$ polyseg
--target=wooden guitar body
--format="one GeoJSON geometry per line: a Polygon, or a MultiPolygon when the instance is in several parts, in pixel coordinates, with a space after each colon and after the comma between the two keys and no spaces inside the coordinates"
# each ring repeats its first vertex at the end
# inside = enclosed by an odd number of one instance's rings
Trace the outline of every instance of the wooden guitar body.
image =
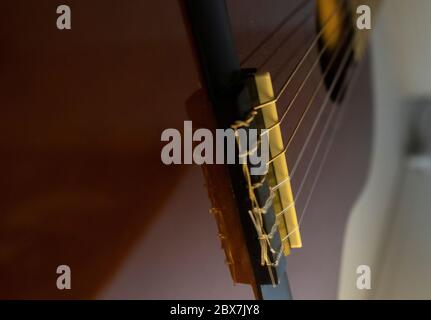
{"type": "MultiPolygon", "coordinates": [[[[252,290],[231,282],[251,284],[256,297],[262,298],[258,261],[253,260],[259,251],[256,238],[241,211],[239,195],[245,190],[226,165],[207,165],[200,168],[188,165],[165,166],[160,159],[162,131],[167,128],[183,129],[183,122],[191,119],[195,127],[217,128],[222,124],[227,127],[236,114],[227,107],[224,118],[215,108],[214,95],[209,90],[207,73],[186,1],[157,2],[104,0],[72,4],[74,17],[72,30],[65,32],[55,29],[55,1],[8,2],[0,5],[2,50],[0,80],[1,89],[0,145],[2,178],[0,182],[0,270],[0,298],[93,298],[102,297],[153,298],[227,298],[251,297],[252,290]],[[56,287],[58,265],[70,265],[73,276],[73,290],[60,291],[56,287]],[[223,261],[220,239],[225,250],[226,265],[223,261]]],[[[291,182],[293,191],[302,190],[296,202],[304,248],[292,250],[285,267],[292,298],[336,298],[344,230],[352,206],[365,181],[370,150],[372,114],[372,97],[368,57],[359,61],[349,60],[349,70],[339,88],[342,99],[327,104],[311,138],[307,138],[328,92],[328,86],[322,85],[286,156],[289,168],[297,168],[291,182]],[[314,151],[332,109],[345,114],[338,126],[331,122],[319,150],[314,151]]],[[[227,1],[223,5],[227,19],[219,28],[230,34],[233,46],[232,57],[239,71],[254,69],[271,73],[275,91],[279,91],[319,31],[315,1],[227,1]]],[[[282,128],[285,138],[292,135],[305,107],[322,78],[324,65],[319,61],[288,114],[282,128]]],[[[321,50],[316,45],[278,103],[280,112],[291,102],[321,50]]]]}

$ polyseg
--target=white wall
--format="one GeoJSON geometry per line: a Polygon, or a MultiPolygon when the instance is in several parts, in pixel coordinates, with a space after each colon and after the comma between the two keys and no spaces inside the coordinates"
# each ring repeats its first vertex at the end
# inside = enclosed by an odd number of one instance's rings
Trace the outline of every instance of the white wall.
{"type": "MultiPolygon", "coordinates": [[[[397,294],[388,295],[388,291],[398,290],[403,291],[407,282],[398,286],[394,284],[397,280],[396,276],[387,276],[392,264],[409,252],[401,252],[393,247],[400,245],[393,234],[400,232],[400,225],[406,222],[405,215],[412,214],[409,210],[399,211],[400,198],[406,197],[402,187],[410,173],[406,173],[404,163],[404,151],[408,110],[404,106],[404,101],[413,96],[431,95],[431,77],[430,73],[431,41],[431,19],[431,0],[392,0],[383,2],[379,18],[374,27],[372,39],[372,52],[375,94],[374,102],[375,110],[373,151],[371,169],[365,189],[353,209],[349,220],[345,237],[339,287],[339,299],[360,299],[386,297],[396,297],[397,294]],[[372,290],[357,290],[356,285],[356,267],[361,264],[370,265],[372,272],[372,290]]],[[[423,217],[423,210],[416,209],[416,214],[423,217]]],[[[409,249],[408,245],[404,242],[404,248],[409,249]]],[[[427,287],[431,293],[431,284],[427,287]]],[[[418,243],[410,243],[412,247],[418,243]]],[[[421,245],[428,245],[425,241],[421,245]]]]}
{"type": "Polygon", "coordinates": [[[406,164],[404,153],[408,109],[405,104],[406,99],[431,95],[431,76],[430,72],[431,42],[431,0],[391,0],[383,2],[379,19],[375,26],[372,41],[373,51],[372,55],[375,91],[374,135],[372,163],[368,181],[363,193],[352,210],[346,231],[339,285],[339,298],[344,299],[426,297],[431,297],[431,281],[428,281],[427,273],[431,268],[431,223],[426,193],[431,189],[431,175],[419,174],[406,164]],[[370,265],[372,272],[372,289],[368,291],[356,289],[356,267],[362,264],[370,265]],[[417,192],[411,192],[416,188],[417,192]]]}

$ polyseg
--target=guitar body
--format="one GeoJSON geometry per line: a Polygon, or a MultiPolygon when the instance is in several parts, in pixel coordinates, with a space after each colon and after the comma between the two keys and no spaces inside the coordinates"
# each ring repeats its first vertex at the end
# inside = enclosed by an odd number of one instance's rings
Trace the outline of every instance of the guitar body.
{"type": "MultiPolygon", "coordinates": [[[[187,4],[182,1],[165,3],[134,0],[123,3],[107,0],[73,4],[73,30],[64,33],[55,28],[55,1],[1,4],[0,8],[3,42],[0,102],[2,106],[0,151],[3,178],[0,184],[2,193],[0,224],[0,268],[0,298],[241,298],[262,297],[259,287],[262,281],[253,258],[259,247],[251,244],[257,237],[246,226],[245,218],[238,215],[238,189],[227,166],[164,165],[160,160],[161,134],[166,127],[182,130],[184,121],[191,119],[196,127],[217,128],[220,123],[208,84],[208,77],[187,4]],[[224,214],[227,231],[236,236],[229,244],[237,254],[235,267],[225,265],[226,256],[220,248],[220,218],[224,214]],[[72,270],[73,290],[56,289],[57,268],[67,264],[72,270]],[[233,282],[252,284],[253,290],[244,285],[232,286],[233,282]]],[[[291,182],[293,191],[303,189],[296,202],[304,248],[292,251],[285,266],[292,298],[336,298],[344,233],[349,213],[364,184],[369,162],[372,127],[372,91],[370,85],[369,59],[367,55],[359,61],[350,60],[351,79],[348,71],[339,86],[341,99],[327,103],[326,110],[344,111],[343,121],[337,126],[331,122],[321,150],[315,151],[329,113],[324,112],[311,138],[306,138],[329,91],[325,84],[317,92],[315,102],[286,155],[289,168],[297,167],[291,182]],[[333,142],[329,144],[331,132],[335,132],[333,142]]],[[[302,7],[300,1],[273,1],[264,4],[260,1],[225,1],[229,24],[222,27],[230,32],[240,70],[253,68],[271,73],[275,91],[280,90],[318,31],[316,4],[312,0],[302,7]],[[263,48],[258,46],[289,15],[293,16],[263,48]]],[[[291,136],[308,100],[323,77],[324,61],[319,62],[288,115],[282,128],[283,136],[291,136]]],[[[305,68],[299,71],[278,104],[280,110],[290,103],[320,51],[317,44],[308,57],[305,68]]]]}

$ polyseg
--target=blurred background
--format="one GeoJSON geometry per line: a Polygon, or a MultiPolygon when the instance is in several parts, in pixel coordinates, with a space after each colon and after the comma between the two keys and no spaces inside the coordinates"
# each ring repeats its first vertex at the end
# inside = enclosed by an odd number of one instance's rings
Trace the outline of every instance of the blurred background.
{"type": "Polygon", "coordinates": [[[372,38],[372,47],[374,94],[374,134],[372,152],[372,161],[367,183],[362,194],[353,209],[347,226],[343,254],[339,293],[339,298],[378,298],[391,299],[414,298],[431,298],[431,282],[426,275],[431,266],[431,241],[429,232],[431,212],[427,199],[430,192],[430,114],[429,98],[431,91],[429,70],[426,62],[431,54],[431,40],[426,31],[431,27],[430,22],[431,2],[421,0],[407,1],[385,1],[372,38]],[[354,288],[352,271],[353,265],[366,264],[374,267],[374,286],[370,292],[359,291],[354,288]]]}

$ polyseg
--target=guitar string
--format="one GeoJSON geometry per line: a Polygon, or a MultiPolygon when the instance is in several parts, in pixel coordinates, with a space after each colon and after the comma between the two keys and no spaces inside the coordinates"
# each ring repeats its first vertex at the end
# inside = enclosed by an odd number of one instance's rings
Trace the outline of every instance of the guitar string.
{"type": "MultiPolygon", "coordinates": [[[[286,179],[282,181],[274,187],[271,189],[275,190],[285,183],[286,183],[292,179],[303,156],[305,151],[306,147],[310,140],[316,125],[318,124],[315,122],[312,127],[312,128],[308,134],[303,147],[302,147],[298,157],[291,171],[291,172],[290,176],[286,179]]],[[[357,39],[356,37],[355,42],[357,39]]],[[[289,137],[292,138],[294,137],[289,137]]]]}
{"type": "MultiPolygon", "coordinates": [[[[267,234],[263,226],[263,222],[262,215],[266,212],[262,212],[262,208],[260,207],[253,189],[252,186],[249,170],[247,164],[243,165],[243,170],[249,189],[249,195],[252,202],[252,208],[249,212],[251,219],[255,226],[261,246],[261,261],[262,265],[274,265],[278,264],[277,259],[275,263],[273,263],[268,256],[268,250],[273,253],[278,253],[272,246],[270,240],[275,233],[276,227],[279,224],[275,222],[272,228],[271,233],[267,234]]],[[[347,60],[343,58],[343,62],[340,66],[338,71],[342,70],[347,60]]],[[[332,85],[328,93],[328,97],[329,97],[334,88],[332,85]]],[[[338,82],[339,72],[337,72],[337,75],[334,83],[338,82]]],[[[350,46],[351,47],[349,51],[353,49],[353,43],[351,43],[350,46]]],[[[286,236],[282,242],[283,246],[284,241],[288,239],[286,236]]],[[[344,58],[348,57],[346,54],[344,58]]],[[[280,254],[281,250],[278,255],[280,254]]]]}
{"type": "MultiPolygon", "coordinates": [[[[286,145],[282,151],[268,162],[267,166],[285,153],[289,147],[292,142],[295,135],[299,129],[303,120],[307,114],[319,92],[319,89],[323,86],[324,80],[327,75],[331,69],[333,65],[343,46],[343,41],[341,43],[333,54],[329,63],[322,75],[320,81],[314,91],[312,96],[302,114],[298,124],[295,126],[294,131],[288,141],[286,145]]],[[[295,94],[283,113],[283,114],[279,120],[267,128],[265,128],[259,136],[259,138],[269,133],[269,131],[282,124],[288,113],[294,105],[308,81],[319,62],[327,47],[325,46],[319,53],[317,57],[295,94]]],[[[260,139],[253,148],[245,152],[240,154],[239,157],[243,158],[247,156],[251,155],[257,151],[260,143],[260,139]]],[[[342,41],[347,40],[348,42],[350,33],[345,33],[342,38],[342,41]]],[[[236,126],[231,128],[236,129],[236,126]]]]}
{"type": "MultiPolygon", "coordinates": [[[[319,109],[324,110],[329,101],[329,99],[341,74],[341,72],[346,64],[349,56],[354,47],[353,41],[349,46],[348,50],[344,55],[342,62],[339,67],[330,88],[327,93],[325,101],[319,109]]],[[[270,247],[271,252],[276,253],[276,258],[272,265],[277,266],[282,255],[283,251],[284,242],[288,240],[290,236],[299,230],[299,221],[298,226],[294,228],[294,230],[289,231],[285,237],[281,239],[281,247],[277,251],[270,247]]],[[[277,230],[278,226],[277,218],[283,214],[292,207],[293,207],[296,201],[300,194],[299,191],[294,200],[285,208],[281,211],[275,214],[276,220],[267,236],[270,240],[274,235],[277,230]]],[[[302,180],[305,181],[308,177],[309,171],[302,180]]],[[[316,118],[315,123],[319,121],[320,118],[316,118]]],[[[313,159],[310,163],[311,163],[315,160],[313,159]]],[[[324,136],[324,133],[321,135],[324,136]]]]}
{"type": "Polygon", "coordinates": [[[308,20],[314,15],[314,10],[312,9],[313,10],[309,10],[301,20],[301,21],[297,23],[295,27],[291,29],[289,33],[284,37],[271,53],[271,54],[266,57],[258,66],[257,64],[257,69],[261,69],[263,67],[278,53],[280,49],[284,47],[288,42],[306,22],[308,20]]]}
{"type": "MultiPolygon", "coordinates": [[[[345,114],[347,108],[345,106],[340,112],[337,117],[335,121],[334,126],[323,156],[309,192],[302,211],[298,224],[298,230],[302,225],[302,223],[308,208],[311,199],[315,188],[319,179],[324,166],[327,159],[328,154],[332,147],[335,137],[335,135],[339,129],[345,114]]],[[[350,87],[357,79],[359,75],[359,71],[357,67],[352,73],[353,73],[348,81],[349,85],[345,87],[350,87]]],[[[293,230],[293,231],[285,237],[288,237],[297,230],[293,230]]],[[[298,199],[301,193],[298,190],[297,197],[298,199]]]]}
{"type": "MultiPolygon", "coordinates": [[[[304,63],[314,47],[316,46],[319,40],[323,35],[326,30],[330,25],[331,20],[335,17],[337,12],[340,11],[342,7],[336,7],[331,14],[324,23],[319,32],[304,55],[301,59],[297,64],[294,69],[285,82],[279,92],[276,96],[276,98],[271,101],[269,101],[254,107],[255,111],[277,102],[281,97],[289,85],[300,68],[304,63]]],[[[345,6],[347,2],[343,2],[343,6],[345,6]]]]}
{"type": "MultiPolygon", "coordinates": [[[[318,181],[324,165],[334,140],[335,134],[338,130],[346,110],[344,106],[338,115],[334,124],[335,124],[330,136],[329,141],[326,147],[316,175],[314,179],[308,196],[306,200],[304,208],[302,212],[297,226],[284,237],[281,241],[282,243],[287,240],[290,236],[296,232],[301,228],[305,214],[311,199],[313,193],[318,181]]],[[[282,246],[277,254],[274,264],[274,266],[277,266],[282,256],[282,246]]],[[[350,79],[345,83],[349,83],[345,88],[349,87],[354,80],[350,79]]],[[[300,197],[301,193],[299,190],[294,200],[296,200],[300,197]]],[[[315,159],[315,155],[314,157],[309,163],[313,163],[315,159]]],[[[354,70],[356,76],[359,70],[354,70]]],[[[321,136],[325,137],[326,133],[321,136]]],[[[319,145],[316,150],[320,148],[320,145],[319,145]]],[[[306,177],[303,181],[304,181],[308,178],[306,177]]],[[[332,109],[336,110],[337,108],[332,109]]],[[[338,95],[337,101],[339,97],[338,95]]]]}
{"type": "MultiPolygon", "coordinates": [[[[282,115],[278,121],[270,126],[265,130],[264,134],[268,134],[273,128],[280,126],[284,121],[284,120],[291,109],[304,88],[316,67],[319,63],[322,56],[325,52],[328,47],[328,43],[326,43],[317,57],[309,71],[304,79],[301,84],[299,88],[294,95],[292,99],[288,105],[285,109],[282,115]]],[[[334,53],[333,56],[334,57],[338,56],[340,48],[337,49],[337,53],[334,53]]],[[[347,38],[350,33],[343,35],[342,41],[344,41],[346,36],[347,38]]],[[[329,72],[330,68],[326,68],[325,75],[329,72]]],[[[331,38],[335,34],[331,34],[331,38]]]]}
{"type": "MultiPolygon", "coordinates": [[[[259,240],[261,241],[262,252],[261,253],[261,258],[262,264],[267,264],[272,262],[268,259],[267,252],[267,247],[265,243],[268,243],[268,246],[271,247],[271,245],[265,232],[260,232],[265,230],[261,227],[263,227],[261,211],[263,209],[259,208],[259,214],[255,217],[259,220],[258,223],[257,223],[253,216],[254,210],[250,211],[249,212],[252,219],[256,227],[259,236],[259,240]]],[[[249,186],[249,191],[252,191],[253,189],[251,186],[251,182],[249,178],[248,180],[249,186]]],[[[248,166],[244,172],[250,179],[249,174],[248,168],[248,166]]],[[[339,72],[337,72],[337,77],[336,75],[337,80],[333,80],[335,81],[334,83],[338,82],[339,72]]],[[[288,236],[284,238],[282,243],[287,239],[288,239],[288,236]]],[[[275,253],[274,252],[274,249],[270,248],[271,252],[275,253]]],[[[334,86],[331,86],[331,91],[330,89],[331,93],[334,87],[334,86]]],[[[338,56],[338,53],[334,55],[334,56],[338,56]]],[[[332,60],[330,64],[331,66],[332,64],[332,60]]],[[[343,66],[346,63],[342,63],[343,66]]],[[[339,71],[345,68],[343,67],[339,71]]],[[[328,66],[329,70],[330,66],[328,66]]],[[[329,96],[328,94],[328,98],[329,100],[329,96]]]]}
{"type": "MultiPolygon", "coordinates": [[[[312,129],[307,136],[306,140],[304,144],[304,147],[302,147],[299,155],[295,162],[290,174],[291,179],[293,179],[301,161],[305,153],[305,149],[306,149],[313,134],[314,129],[312,129]]],[[[326,132],[328,128],[327,128],[330,124],[331,119],[334,114],[334,110],[332,110],[325,124],[325,126],[323,130],[326,132]]],[[[348,79],[344,81],[343,86],[340,90],[340,95],[341,97],[343,92],[342,90],[346,89],[346,83],[351,80],[350,79],[348,79]]],[[[321,143],[320,140],[324,139],[320,136],[319,144],[321,143]]],[[[336,109],[336,106],[334,106],[333,109],[336,109]]],[[[348,75],[349,78],[352,76],[348,75]]],[[[335,102],[339,102],[341,101],[337,101],[335,102]]],[[[325,134],[324,132],[323,135],[325,134]]]]}
{"type": "Polygon", "coordinates": [[[335,17],[337,12],[341,10],[348,2],[343,2],[343,7],[336,7],[331,14],[325,21],[323,26],[321,28],[304,55],[301,59],[297,64],[292,72],[287,79],[278,93],[275,99],[266,102],[254,107],[255,111],[261,109],[278,101],[281,97],[293,79],[296,74],[304,63],[314,47],[316,46],[319,40],[330,25],[331,20],[335,17]]]}
{"type": "MultiPolygon", "coordinates": [[[[331,121],[336,112],[337,108],[338,107],[334,106],[333,107],[322,131],[320,137],[310,160],[306,169],[306,171],[299,187],[298,188],[297,193],[297,197],[299,197],[307,179],[312,166],[312,164],[314,160],[317,155],[319,149],[329,128],[331,123],[331,121]]],[[[291,177],[290,175],[292,181],[294,177],[294,174],[298,168],[299,164],[301,160],[299,156],[295,163],[294,168],[295,172],[294,173],[292,169],[291,177]]],[[[307,148],[307,144],[306,147],[301,149],[303,155],[303,151],[307,148]]],[[[342,92],[340,89],[339,96],[341,96],[342,92]]],[[[346,81],[351,81],[350,79],[346,81]]],[[[352,76],[348,77],[352,78],[352,76]]],[[[330,101],[324,103],[326,103],[326,104],[330,101]]],[[[336,120],[337,124],[338,120],[336,120]]],[[[346,87],[345,84],[344,87],[346,87]]]]}
{"type": "MultiPolygon", "coordinates": [[[[282,87],[276,96],[276,97],[266,102],[253,107],[249,114],[245,120],[238,120],[231,126],[234,130],[243,127],[248,127],[254,120],[257,115],[257,111],[261,109],[271,105],[276,102],[280,99],[287,88],[293,80],[295,76],[305,62],[315,46],[316,46],[319,40],[330,25],[331,20],[335,17],[336,13],[343,7],[336,7],[331,14],[324,23],[319,32],[313,40],[311,44],[305,53],[297,63],[294,69],[285,81],[282,87]]],[[[327,44],[326,45],[319,51],[326,50],[327,44]]],[[[346,13],[346,17],[348,17],[348,13],[346,13]]],[[[343,1],[344,5],[347,3],[343,1]]],[[[318,61],[318,59],[315,60],[318,61]]]]}
{"type": "MultiPolygon", "coordinates": [[[[323,86],[325,76],[326,76],[328,71],[331,69],[331,65],[334,61],[334,58],[338,55],[339,51],[338,53],[333,55],[332,60],[325,71],[318,85],[314,91],[312,97],[309,101],[307,106],[303,112],[292,134],[289,138],[287,143],[283,150],[269,161],[268,164],[273,162],[276,159],[286,153],[293,140],[300,128],[307,114],[314,102],[315,98],[316,98],[320,88],[323,86]]],[[[323,114],[324,108],[321,107],[312,126],[302,147],[300,152],[299,161],[301,159],[315,129],[319,120],[323,114]]],[[[290,181],[291,177],[299,164],[299,162],[297,161],[292,169],[291,176],[287,179],[279,183],[272,189],[274,190],[278,189],[282,185],[290,181]]],[[[340,65],[337,71],[337,75],[341,73],[344,68],[340,65]]],[[[334,87],[338,81],[334,78],[330,87],[334,87]]],[[[343,61],[350,56],[346,55],[348,51],[347,50],[343,58],[343,61]]],[[[353,41],[350,45],[349,51],[353,48],[354,44],[353,41]]],[[[324,101],[329,100],[330,95],[327,94],[324,101]]],[[[338,49],[341,49],[344,45],[340,45],[338,49]]],[[[328,92],[332,92],[331,88],[328,92]]],[[[344,64],[348,62],[346,61],[344,64]]]]}
{"type": "MultiPolygon", "coordinates": [[[[318,85],[314,91],[312,97],[304,110],[301,115],[300,119],[296,125],[292,134],[289,138],[283,150],[269,161],[268,164],[270,164],[278,158],[286,153],[298,131],[313,103],[319,92],[319,90],[323,85],[326,77],[329,73],[340,52],[344,45],[340,44],[337,49],[332,56],[329,64],[320,80],[318,85]]],[[[281,120],[277,121],[276,123],[265,130],[266,132],[274,127],[279,126],[285,118],[282,117],[281,120]]],[[[349,41],[351,32],[346,34],[346,40],[349,41]]]]}
{"type": "MultiPolygon", "coordinates": [[[[321,78],[317,86],[314,90],[312,95],[306,107],[302,113],[300,119],[295,127],[293,134],[290,136],[286,145],[281,152],[267,162],[267,167],[278,158],[286,153],[300,127],[308,112],[311,108],[318,94],[324,83],[325,78],[331,69],[337,57],[342,49],[346,43],[340,43],[338,47],[331,58],[330,62],[321,76],[321,78]]],[[[275,195],[275,192],[283,185],[291,180],[291,175],[279,183],[275,186],[270,188],[270,193],[268,197],[265,202],[265,208],[268,203],[272,201],[275,195]]],[[[323,113],[324,109],[320,109],[318,114],[312,126],[315,127],[323,113]]],[[[303,146],[300,153],[302,154],[306,147],[309,141],[311,135],[309,134],[306,141],[303,146]]],[[[337,74],[345,68],[340,64],[337,71],[337,74]]],[[[349,33],[346,33],[344,41],[349,41],[349,33]]],[[[327,95],[328,99],[332,91],[330,88],[327,95]]],[[[330,87],[332,87],[337,81],[334,80],[330,87]]],[[[292,206],[290,206],[284,210],[287,211],[292,206]]],[[[349,45],[353,48],[353,42],[349,45]]],[[[345,53],[343,60],[347,58],[345,53]]],[[[266,132],[266,128],[264,132],[266,132]]]]}
{"type": "MultiPolygon", "coordinates": [[[[325,135],[330,126],[331,122],[332,119],[336,112],[337,107],[333,106],[322,130],[322,132],[314,151],[306,171],[305,177],[307,177],[307,172],[309,171],[310,163],[312,163],[320,146],[323,142],[323,138],[325,135]]],[[[291,169],[290,178],[291,182],[294,178],[300,163],[304,155],[309,143],[309,139],[308,138],[304,144],[305,147],[301,148],[300,154],[296,160],[292,170],[291,169]]],[[[303,179],[301,184],[299,188],[298,189],[297,193],[299,196],[301,189],[302,191],[303,184],[306,179],[303,179]]],[[[312,133],[308,135],[307,138],[313,136],[313,132],[309,132],[312,133]]],[[[338,100],[334,103],[339,102],[338,100]]]]}
{"type": "MultiPolygon", "coordinates": [[[[261,143],[261,137],[267,134],[276,127],[281,125],[289,112],[300,95],[311,76],[315,70],[322,56],[328,48],[328,43],[326,43],[320,51],[317,56],[317,57],[308,71],[305,77],[296,91],[292,99],[284,110],[282,115],[280,119],[276,122],[264,130],[259,136],[255,146],[251,149],[247,150],[243,153],[239,154],[239,158],[243,158],[253,154],[257,151],[259,146],[261,143]]],[[[337,50],[333,55],[331,62],[330,60],[331,65],[328,66],[324,72],[323,77],[324,78],[330,70],[333,63],[333,59],[338,56],[339,50],[343,47],[338,45],[337,50]]],[[[241,121],[236,121],[234,125],[230,128],[235,129],[239,129],[241,121]]],[[[313,95],[313,99],[318,92],[315,92],[322,86],[323,82],[318,85],[313,95]]],[[[288,148],[292,141],[289,140],[285,148],[284,153],[288,148]]],[[[349,32],[348,34],[344,34],[342,39],[344,42],[344,38],[349,36],[349,32]]],[[[335,33],[331,33],[330,40],[334,34],[335,33]]],[[[311,107],[312,99],[308,107],[311,107]]],[[[349,17],[347,14],[344,18],[345,19],[349,17]]],[[[257,183],[260,187],[261,182],[257,183]]],[[[303,112],[305,113],[308,111],[307,109],[303,112]]],[[[293,135],[297,132],[295,131],[293,135]]]]}
{"type": "Polygon", "coordinates": [[[270,40],[284,27],[286,23],[292,19],[308,5],[313,2],[309,0],[304,0],[295,8],[277,25],[275,29],[262,40],[241,62],[241,65],[243,65],[249,61],[259,50],[267,44],[269,40],[270,40]]]}
{"type": "Polygon", "coordinates": [[[274,83],[279,81],[279,79],[285,80],[282,78],[286,72],[287,67],[292,63],[299,60],[304,54],[308,47],[306,42],[302,44],[300,44],[294,48],[292,48],[292,51],[290,55],[286,57],[282,63],[276,69],[271,72],[271,76],[274,83]]]}
{"type": "MultiPolygon", "coordinates": [[[[321,58],[325,52],[328,47],[328,42],[322,49],[321,49],[309,70],[308,71],[305,77],[296,91],[292,99],[287,106],[284,111],[281,117],[278,121],[267,128],[260,134],[259,138],[254,147],[239,155],[240,158],[243,158],[253,154],[257,151],[259,146],[261,142],[261,137],[269,133],[273,129],[278,126],[281,126],[288,113],[294,105],[298,97],[299,97],[308,81],[318,65],[321,58]]],[[[236,125],[241,121],[236,121],[234,125],[230,127],[235,130],[242,126],[236,125]]],[[[337,48],[336,54],[332,57],[331,64],[332,65],[334,61],[333,60],[338,54],[339,48],[337,48]]],[[[325,77],[330,70],[330,66],[328,66],[323,75],[325,77]]],[[[331,34],[331,37],[335,34],[331,34]]],[[[320,87],[315,90],[317,91],[320,87]]]]}

